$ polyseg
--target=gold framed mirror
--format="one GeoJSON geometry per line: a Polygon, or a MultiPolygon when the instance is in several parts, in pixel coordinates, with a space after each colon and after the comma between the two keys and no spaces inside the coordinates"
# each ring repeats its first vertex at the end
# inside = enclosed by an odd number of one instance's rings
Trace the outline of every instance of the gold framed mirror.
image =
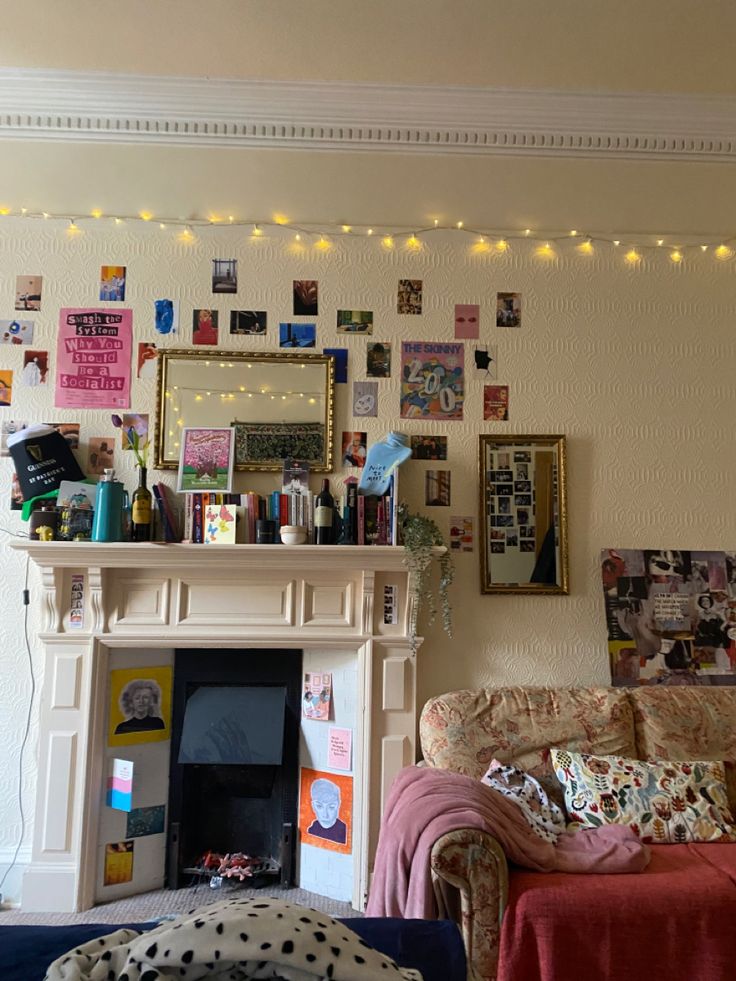
{"type": "Polygon", "coordinates": [[[177,469],[179,464],[179,436],[184,427],[213,427],[233,426],[235,430],[235,469],[241,471],[281,471],[286,456],[307,461],[313,472],[327,472],[333,469],[334,359],[328,355],[297,352],[249,352],[216,350],[170,349],[158,352],[157,411],[154,435],[156,467],[160,469],[177,469]]]}
{"type": "Polygon", "coordinates": [[[481,593],[518,593],[569,594],[567,525],[565,437],[560,435],[481,435],[479,440],[481,558],[481,593]]]}

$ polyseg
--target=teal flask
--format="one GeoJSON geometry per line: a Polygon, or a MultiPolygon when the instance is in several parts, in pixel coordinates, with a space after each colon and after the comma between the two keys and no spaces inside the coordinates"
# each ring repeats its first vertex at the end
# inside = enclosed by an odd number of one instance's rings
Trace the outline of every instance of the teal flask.
{"type": "Polygon", "coordinates": [[[91,538],[93,542],[117,542],[123,540],[123,525],[124,489],[123,484],[115,479],[114,469],[105,469],[103,477],[98,484],[91,538]]]}

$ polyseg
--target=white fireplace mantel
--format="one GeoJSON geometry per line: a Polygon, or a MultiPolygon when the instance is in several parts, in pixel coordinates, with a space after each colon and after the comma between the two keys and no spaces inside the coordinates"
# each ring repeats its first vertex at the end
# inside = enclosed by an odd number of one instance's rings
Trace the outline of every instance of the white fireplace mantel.
{"type": "Polygon", "coordinates": [[[409,636],[411,601],[403,549],[389,546],[298,546],[28,542],[13,542],[13,548],[27,553],[40,570],[42,623],[39,639],[44,651],[44,679],[40,703],[38,781],[32,860],[24,878],[22,908],[29,911],[71,911],[89,908],[93,903],[106,726],[108,658],[114,648],[236,648],[272,647],[351,651],[357,659],[359,711],[354,733],[353,906],[363,909],[383,802],[396,772],[415,760],[416,694],[416,657],[409,636]],[[71,577],[84,575],[83,623],[71,618],[71,577]],[[397,623],[383,623],[383,587],[396,586],[397,623]]]}

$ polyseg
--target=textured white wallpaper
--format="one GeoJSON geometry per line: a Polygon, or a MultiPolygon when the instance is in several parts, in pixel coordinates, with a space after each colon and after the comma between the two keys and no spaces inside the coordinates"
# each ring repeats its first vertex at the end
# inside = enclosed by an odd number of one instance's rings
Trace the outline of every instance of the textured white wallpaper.
{"type": "MultiPolygon", "coordinates": [[[[278,321],[292,318],[291,282],[295,277],[320,281],[317,347],[349,347],[349,385],[338,385],[336,430],[367,429],[370,442],[391,429],[448,435],[452,490],[451,507],[427,509],[446,533],[451,514],[477,514],[477,446],[479,433],[565,433],[568,439],[571,595],[567,597],[480,596],[477,552],[455,556],[458,573],[453,593],[456,636],[450,641],[435,625],[419,654],[419,699],[451,688],[515,683],[586,684],[607,682],[606,633],[596,559],[601,546],[733,549],[736,539],[734,435],[736,279],[734,263],[698,252],[678,266],[658,252],[631,269],[612,248],[587,257],[563,250],[556,260],[540,259],[527,242],[502,255],[474,253],[466,238],[434,236],[422,253],[385,252],[377,240],[343,240],[328,252],[294,252],[287,238],[267,237],[254,241],[235,229],[204,230],[193,245],[182,245],[169,230],[99,222],[71,241],[59,224],[4,219],[0,250],[0,318],[14,317],[15,275],[44,275],[42,311],[26,317],[35,321],[34,347],[48,350],[53,375],[59,307],[97,305],[100,264],[127,265],[127,305],[133,310],[135,339],[182,347],[191,343],[191,308],[213,306],[220,310],[220,346],[248,350],[278,347],[278,321]],[[481,304],[481,343],[498,345],[498,382],[511,385],[509,422],[482,421],[483,374],[473,368],[473,341],[466,341],[465,421],[440,423],[403,422],[398,418],[401,339],[453,340],[455,302],[481,304]],[[352,380],[365,378],[365,336],[336,335],[337,308],[374,310],[374,337],[394,344],[392,378],[379,381],[379,418],[362,420],[352,418],[352,380]],[[267,337],[229,337],[229,309],[265,309],[270,317],[267,337]],[[212,257],[239,259],[239,294],[213,298],[210,287],[212,257]],[[523,293],[523,326],[520,330],[495,328],[495,291],[523,293]],[[424,280],[424,314],[400,317],[396,311],[397,280],[404,277],[424,280]],[[175,337],[159,338],[153,328],[153,300],[164,296],[180,301],[180,327],[175,337]]],[[[0,870],[11,857],[20,829],[17,801],[18,756],[30,690],[21,601],[25,562],[5,547],[8,536],[3,530],[0,633],[0,870]]],[[[0,409],[0,419],[81,422],[81,464],[86,465],[88,437],[113,435],[108,411],[54,410],[52,381],[36,389],[21,386],[22,346],[1,346],[0,367],[16,372],[12,406],[0,409]]],[[[412,509],[424,509],[424,470],[439,464],[409,461],[401,470],[401,490],[412,509]]],[[[10,459],[0,459],[0,527],[14,531],[23,525],[9,509],[10,459]]],[[[131,410],[153,414],[155,382],[133,379],[131,410]]],[[[35,728],[26,755],[23,782],[26,813],[33,815],[35,728]]],[[[235,489],[271,490],[277,485],[273,476],[240,474],[235,489]]],[[[132,487],[134,473],[118,444],[115,462],[132,487]]],[[[38,624],[32,611],[29,628],[36,672],[43,670],[33,638],[38,624]]],[[[37,579],[31,567],[32,606],[38,599],[37,579]]],[[[28,860],[30,828],[20,858],[28,860]]],[[[338,467],[337,484],[350,472],[338,467]]]]}

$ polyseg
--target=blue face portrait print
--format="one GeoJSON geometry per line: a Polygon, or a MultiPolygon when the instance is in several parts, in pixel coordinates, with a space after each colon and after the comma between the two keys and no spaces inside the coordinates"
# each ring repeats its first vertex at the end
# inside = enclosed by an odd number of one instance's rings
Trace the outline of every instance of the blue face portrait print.
{"type": "Polygon", "coordinates": [[[174,327],[174,304],[172,300],[168,299],[154,300],[155,314],[155,328],[158,333],[165,335],[171,333],[174,327]]]}

